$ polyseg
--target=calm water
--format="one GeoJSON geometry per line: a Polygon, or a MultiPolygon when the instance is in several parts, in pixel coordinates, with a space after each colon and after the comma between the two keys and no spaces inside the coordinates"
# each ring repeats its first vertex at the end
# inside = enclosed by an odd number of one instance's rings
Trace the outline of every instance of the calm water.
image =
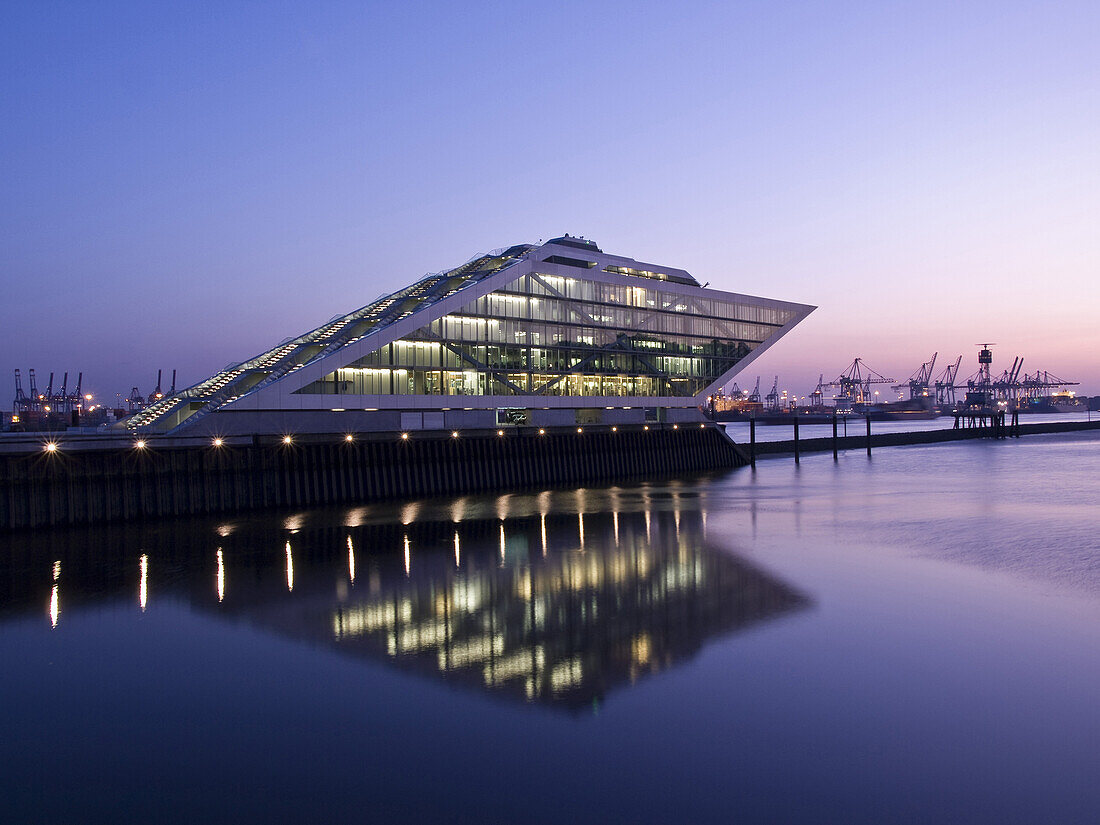
{"type": "Polygon", "coordinates": [[[0,809],[6,822],[372,822],[837,822],[1094,823],[1100,820],[1100,436],[1088,434],[878,450],[870,461],[861,453],[762,462],[757,470],[668,483],[107,529],[32,533],[0,538],[0,809]]]}

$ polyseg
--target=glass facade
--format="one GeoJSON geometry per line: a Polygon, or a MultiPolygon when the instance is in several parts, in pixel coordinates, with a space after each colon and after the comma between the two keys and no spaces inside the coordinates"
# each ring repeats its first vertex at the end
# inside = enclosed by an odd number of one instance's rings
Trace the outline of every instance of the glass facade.
{"type": "Polygon", "coordinates": [[[568,396],[609,397],[691,397],[700,393],[794,316],[794,311],[662,290],[658,284],[620,285],[585,279],[533,273],[519,279],[296,391],[303,394],[342,395],[568,396]]]}

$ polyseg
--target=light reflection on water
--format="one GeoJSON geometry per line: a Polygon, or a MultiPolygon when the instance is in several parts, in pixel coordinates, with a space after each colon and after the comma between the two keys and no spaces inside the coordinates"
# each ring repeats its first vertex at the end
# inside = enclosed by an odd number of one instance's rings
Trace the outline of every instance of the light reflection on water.
{"type": "MultiPolygon", "coordinates": [[[[462,505],[425,503],[402,506],[397,521],[386,521],[386,507],[358,508],[352,513],[300,513],[273,532],[267,520],[244,520],[176,532],[177,541],[161,553],[141,552],[136,602],[143,613],[150,607],[151,582],[156,578],[158,599],[187,600],[195,607],[287,637],[522,700],[579,708],[602,700],[606,693],[693,655],[709,640],[808,606],[808,598],[733,554],[706,546],[704,513],[698,509],[682,512],[681,492],[671,493],[672,510],[658,509],[667,493],[621,494],[624,511],[555,514],[562,501],[602,505],[607,499],[580,491],[534,497],[502,496],[462,505]],[[368,583],[356,582],[356,546],[370,549],[360,562],[370,573],[368,583]],[[213,556],[213,594],[200,586],[213,556]],[[282,565],[281,587],[273,574],[282,565]],[[282,559],[270,550],[282,544],[282,559]]],[[[74,568],[92,580],[69,576],[66,585],[71,597],[113,598],[104,581],[124,581],[125,572],[106,569],[85,556],[74,568]]],[[[58,625],[58,560],[49,610],[52,626],[58,625]]],[[[156,544],[138,528],[121,528],[122,535],[148,546],[156,544]]]]}
{"type": "Polygon", "coordinates": [[[1096,822],[1100,791],[1096,783],[1096,686],[1100,681],[1100,545],[1094,519],[1100,488],[1100,436],[1070,435],[889,450],[768,462],[724,476],[617,487],[551,491],[0,536],[0,766],[9,821],[451,821],[1096,822]]]}

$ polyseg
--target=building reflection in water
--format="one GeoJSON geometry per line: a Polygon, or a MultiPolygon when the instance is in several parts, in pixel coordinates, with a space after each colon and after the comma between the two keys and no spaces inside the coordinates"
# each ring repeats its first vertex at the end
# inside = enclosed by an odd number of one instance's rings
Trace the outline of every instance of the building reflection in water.
{"type": "MultiPolygon", "coordinates": [[[[376,592],[351,591],[329,614],[331,642],[349,654],[386,658],[400,666],[530,700],[573,706],[587,705],[613,688],[666,668],[696,652],[709,639],[805,606],[805,597],[729,553],[709,549],[702,544],[702,521],[699,513],[577,513],[557,526],[552,515],[500,521],[493,549],[491,523],[468,522],[445,526],[453,535],[454,563],[442,563],[441,553],[418,548],[439,546],[433,525],[420,525],[412,569],[404,578],[386,578],[376,592]],[[529,550],[541,546],[549,528],[549,554],[529,550]]],[[[407,563],[411,540],[403,536],[407,563]]]]}
{"type": "Polygon", "coordinates": [[[460,499],[445,506],[403,506],[397,519],[361,507],[346,518],[331,511],[298,514],[291,520],[254,519],[227,524],[205,521],[68,533],[67,545],[46,581],[26,571],[42,570],[37,554],[56,551],[15,542],[0,575],[9,595],[0,605],[0,616],[28,609],[47,593],[49,622],[58,629],[60,572],[64,560],[69,622],[81,606],[133,593],[133,559],[138,559],[138,600],[141,611],[174,600],[286,636],[505,696],[577,709],[693,655],[708,641],[809,605],[805,597],[732,553],[707,546],[705,506],[682,508],[680,494],[643,497],[625,493],[601,499],[551,500],[551,494],[489,506],[490,499],[460,499]]]}

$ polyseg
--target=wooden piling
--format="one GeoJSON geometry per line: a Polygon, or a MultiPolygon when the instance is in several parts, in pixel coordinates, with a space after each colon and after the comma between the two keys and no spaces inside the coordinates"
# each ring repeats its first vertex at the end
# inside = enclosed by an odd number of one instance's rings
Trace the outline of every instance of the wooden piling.
{"type": "Polygon", "coordinates": [[[799,441],[799,425],[797,411],[795,411],[793,418],[794,451],[794,459],[796,464],[800,464],[799,441]]]}
{"type": "Polygon", "coordinates": [[[750,416],[750,466],[755,468],[756,464],[756,421],[755,416],[750,416]]]}

